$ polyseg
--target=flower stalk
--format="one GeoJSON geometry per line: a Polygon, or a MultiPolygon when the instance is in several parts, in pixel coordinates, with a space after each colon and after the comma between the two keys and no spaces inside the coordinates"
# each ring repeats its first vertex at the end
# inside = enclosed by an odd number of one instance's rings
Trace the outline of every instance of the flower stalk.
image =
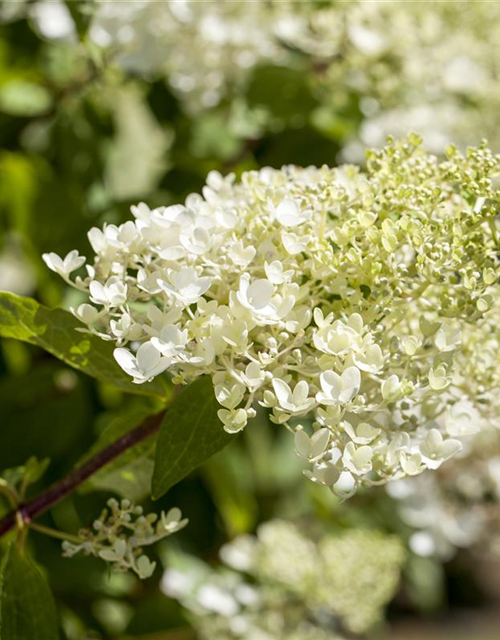
{"type": "Polygon", "coordinates": [[[34,498],[25,502],[5,515],[0,521],[0,538],[16,528],[32,526],[32,521],[50,509],[74,491],[86,480],[113,460],[132,447],[153,435],[157,432],[166,412],[162,411],[147,418],[138,426],[124,435],[89,459],[73,471],[34,498]]]}

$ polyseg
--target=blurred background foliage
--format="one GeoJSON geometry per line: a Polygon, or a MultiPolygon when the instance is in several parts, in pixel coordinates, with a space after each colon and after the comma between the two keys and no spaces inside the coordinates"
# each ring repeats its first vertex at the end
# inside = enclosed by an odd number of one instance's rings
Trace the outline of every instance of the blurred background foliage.
{"type": "MultiPolygon", "coordinates": [[[[182,13],[190,3],[21,1],[0,2],[0,289],[33,296],[47,305],[68,307],[73,299],[39,256],[52,250],[62,255],[75,248],[88,255],[87,229],[128,219],[130,206],[142,200],[152,207],[180,202],[192,191],[200,191],[210,170],[237,173],[267,165],[336,163],[346,158],[359,160],[359,143],[392,132],[385,121],[375,127],[372,116],[387,96],[388,112],[376,113],[392,122],[396,134],[410,122],[412,129],[434,125],[438,116],[449,124],[446,114],[471,108],[476,118],[490,124],[495,103],[488,83],[488,112],[480,111],[484,95],[454,88],[451,108],[432,84],[434,106],[411,116],[397,92],[411,81],[392,48],[376,50],[370,19],[378,26],[385,10],[392,30],[403,20],[384,7],[379,16],[370,9],[359,24],[357,36],[328,51],[328,28],[339,31],[327,12],[336,9],[341,23],[350,11],[363,12],[363,3],[312,2],[320,17],[307,22],[307,29],[294,47],[288,22],[284,21],[274,43],[266,13],[271,6],[300,19],[309,3],[199,2],[202,19],[189,22],[182,13]],[[217,49],[209,17],[227,13],[225,46],[217,49]],[[358,37],[367,46],[351,47],[358,37]]],[[[68,640],[142,638],[143,640],[247,638],[249,640],[323,640],[366,633],[374,623],[376,637],[421,638],[422,620],[428,615],[445,625],[451,617],[460,628],[450,627],[449,637],[479,640],[498,639],[498,620],[489,614],[500,601],[498,561],[500,466],[483,450],[499,450],[497,442],[485,442],[478,463],[462,462],[462,469],[388,492],[366,492],[343,505],[325,490],[302,480],[301,468],[285,435],[270,426],[264,413],[226,449],[148,510],[180,506],[191,524],[171,541],[157,547],[159,568],[152,579],[140,583],[133,575],[110,574],[104,563],[92,558],[61,558],[60,543],[33,533],[28,541],[56,594],[64,637],[68,640]],[[314,584],[321,570],[310,565],[330,545],[331,582],[314,584]],[[270,538],[280,554],[245,565],[250,549],[261,549],[270,538]],[[382,621],[381,607],[391,599],[388,616],[396,635],[382,621]],[[368,625],[352,622],[352,615],[368,610],[368,625]],[[374,594],[381,575],[387,578],[386,592],[374,594]],[[346,550],[335,540],[353,541],[346,550]],[[469,470],[469,483],[463,481],[463,467],[469,470]]],[[[34,347],[6,340],[0,344],[0,470],[23,465],[33,455],[51,460],[47,473],[29,489],[30,495],[68,471],[99,440],[120,427],[115,416],[127,410],[132,417],[156,409],[153,399],[132,398],[74,372],[34,347]]],[[[55,508],[41,522],[73,533],[92,520],[110,495],[146,499],[151,476],[151,450],[129,464],[125,456],[55,508]]],[[[412,8],[413,28],[437,32],[437,41],[456,58],[475,32],[477,41],[500,41],[493,8],[463,6],[497,3],[385,3],[400,11],[399,4],[432,6],[412,8]],[[448,50],[442,24],[451,24],[448,50]]],[[[484,136],[467,128],[463,138],[474,143],[484,136]]],[[[436,625],[435,638],[448,638],[443,626],[436,625]]],[[[413,60],[414,65],[429,66],[429,57],[413,60]]],[[[483,60],[485,46],[469,54],[483,60]]]]}

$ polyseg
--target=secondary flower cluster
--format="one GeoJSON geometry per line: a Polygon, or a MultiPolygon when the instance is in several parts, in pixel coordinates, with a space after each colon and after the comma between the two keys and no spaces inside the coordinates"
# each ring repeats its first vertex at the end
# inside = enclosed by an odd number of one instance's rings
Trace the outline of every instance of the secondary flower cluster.
{"type": "MultiPolygon", "coordinates": [[[[235,101],[240,109],[252,70],[265,63],[299,70],[306,75],[319,105],[310,115],[313,125],[333,135],[350,122],[342,136],[345,157],[359,161],[363,145],[381,145],[387,134],[402,135],[410,128],[419,128],[432,152],[442,148],[449,138],[464,144],[478,142],[478,130],[497,144],[496,115],[500,101],[496,80],[500,71],[500,53],[496,27],[500,17],[498,2],[438,2],[430,13],[424,3],[364,2],[299,3],[287,0],[255,0],[248,2],[173,0],[119,3],[100,1],[93,4],[89,39],[108,52],[123,69],[146,78],[164,76],[191,113],[235,101]]],[[[60,0],[1,6],[0,21],[27,13],[44,38],[74,41],[78,38],[70,13],[60,0]]],[[[245,126],[257,126],[268,117],[259,108],[245,126]]],[[[241,118],[235,117],[234,129],[241,130],[241,118]]],[[[269,124],[278,124],[272,115],[269,124]]]]}
{"type": "Polygon", "coordinates": [[[291,522],[273,520],[260,525],[256,536],[243,535],[221,548],[220,556],[226,566],[216,570],[188,557],[171,554],[161,584],[164,593],[180,600],[184,606],[195,614],[194,623],[202,638],[238,639],[251,637],[266,640],[339,640],[338,628],[361,634],[383,620],[383,608],[393,596],[398,584],[401,566],[404,560],[403,547],[398,539],[373,531],[356,529],[345,531],[342,535],[328,534],[313,540],[291,522]]]}
{"type": "Polygon", "coordinates": [[[166,515],[163,511],[159,517],[153,513],[143,516],[143,509],[128,500],[122,500],[120,504],[116,499],[111,499],[107,502],[109,509],[104,509],[98,519],[93,522],[92,529],[82,529],[78,535],[82,543],[63,541],[63,552],[66,557],[71,557],[80,552],[100,558],[110,563],[115,570],[122,571],[132,570],[142,579],[150,577],[155,570],[156,562],[152,562],[142,551],[143,546],[151,545],[180,530],[187,524],[187,519],[183,519],[179,508],[172,508],[166,515]]]}
{"type": "Polygon", "coordinates": [[[205,373],[212,376],[221,421],[228,432],[240,431],[255,414],[255,402],[269,409],[274,422],[285,425],[295,436],[296,452],[313,465],[308,477],[346,497],[360,485],[372,485],[435,468],[462,449],[458,438],[477,431],[476,415],[495,410],[495,373],[484,371],[471,351],[482,353],[498,274],[498,224],[495,218],[500,196],[492,180],[500,173],[500,161],[484,145],[463,155],[449,147],[447,160],[441,162],[420,150],[417,135],[403,143],[390,143],[384,150],[369,152],[366,173],[353,166],[265,169],[244,173],[240,181],[211,172],[201,195],[190,194],[185,203],[151,210],[143,203],[131,209],[136,220],[89,231],[89,240],[97,256],[84,277],[69,278],[85,261],[73,251],[64,260],[53,254],[44,255],[47,265],[91,298],[73,311],[92,333],[116,342],[115,359],[137,384],[168,371],[176,384],[186,383],[205,373]]]}
{"type": "Polygon", "coordinates": [[[128,70],[148,76],[165,74],[174,90],[181,96],[192,111],[209,108],[220,102],[230,86],[241,85],[249,70],[263,60],[282,60],[286,53],[275,37],[275,20],[271,19],[268,3],[259,0],[244,3],[207,0],[196,2],[169,0],[162,2],[143,0],[125,6],[110,2],[97,2],[89,36],[99,45],[116,51],[119,63],[128,70]]]}
{"type": "Polygon", "coordinates": [[[192,110],[209,108],[241,91],[253,68],[264,62],[299,69],[307,73],[321,106],[314,118],[315,125],[331,130],[338,128],[338,116],[351,108],[350,119],[355,118],[351,105],[359,103],[361,130],[348,141],[347,153],[358,156],[361,144],[382,145],[387,133],[402,135],[411,127],[422,131],[431,150],[441,149],[447,139],[478,143],[477,132],[496,138],[496,115],[500,97],[497,87],[500,53],[495,26],[500,18],[500,11],[494,2],[439,2],[430,13],[424,4],[417,2],[406,5],[396,2],[299,3],[280,0],[244,2],[188,1],[153,2],[146,0],[125,7],[109,2],[98,3],[89,36],[99,44],[117,51],[119,61],[124,67],[146,75],[165,74],[173,88],[192,110]]]}
{"type": "Polygon", "coordinates": [[[423,135],[427,148],[434,152],[440,151],[449,139],[460,145],[477,144],[486,135],[497,151],[500,141],[495,122],[500,96],[495,80],[499,71],[499,45],[495,26],[500,18],[500,7],[495,3],[473,3],[451,2],[438,3],[430,13],[424,3],[417,2],[407,5],[397,2],[380,3],[356,2],[352,3],[331,3],[302,13],[295,30],[286,41],[311,55],[320,71],[316,75],[322,108],[320,116],[327,128],[334,123],[334,114],[345,112],[349,104],[360,95],[360,128],[347,144],[343,156],[358,159],[363,157],[363,146],[382,145],[387,135],[405,135],[409,129],[416,129],[423,135]]]}

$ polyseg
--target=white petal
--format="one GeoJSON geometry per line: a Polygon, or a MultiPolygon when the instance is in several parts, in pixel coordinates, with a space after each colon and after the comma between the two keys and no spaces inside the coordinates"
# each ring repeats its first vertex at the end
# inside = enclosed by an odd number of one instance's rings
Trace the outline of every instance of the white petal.
{"type": "Polygon", "coordinates": [[[138,368],[142,371],[147,372],[155,368],[159,364],[161,356],[160,353],[152,343],[148,341],[142,344],[139,348],[136,355],[138,368]]]}
{"type": "Polygon", "coordinates": [[[275,378],[272,382],[273,387],[274,391],[279,403],[283,407],[287,406],[290,404],[292,397],[292,393],[290,388],[288,384],[279,378],[275,378]]]}
{"type": "Polygon", "coordinates": [[[344,389],[338,398],[343,402],[350,402],[357,394],[359,390],[361,382],[361,377],[359,369],[353,366],[344,371],[341,377],[343,387],[344,389]]]}
{"type": "Polygon", "coordinates": [[[295,444],[295,449],[299,455],[305,458],[309,458],[311,440],[304,430],[300,429],[295,434],[294,440],[295,444]]]}
{"type": "Polygon", "coordinates": [[[92,281],[89,286],[90,296],[98,303],[103,304],[107,302],[107,296],[106,291],[104,287],[100,282],[96,281],[92,281]]]}
{"type": "Polygon", "coordinates": [[[136,367],[136,359],[132,353],[128,349],[122,348],[116,348],[113,353],[115,359],[121,368],[126,371],[132,369],[136,367]]]}
{"type": "Polygon", "coordinates": [[[63,261],[60,256],[55,253],[51,252],[52,253],[46,253],[42,255],[42,258],[49,269],[57,273],[64,272],[64,265],[63,261]]]}
{"type": "Polygon", "coordinates": [[[304,380],[300,380],[296,385],[294,389],[292,397],[293,397],[293,402],[296,406],[300,406],[307,400],[309,391],[309,384],[304,380]]]}
{"type": "Polygon", "coordinates": [[[296,226],[301,222],[300,217],[300,208],[298,203],[292,199],[284,199],[278,206],[275,212],[276,218],[283,226],[290,227],[296,226]]]}
{"type": "Polygon", "coordinates": [[[455,439],[448,439],[441,444],[440,453],[443,460],[447,460],[458,453],[462,450],[462,443],[455,439]]]}
{"type": "Polygon", "coordinates": [[[343,496],[351,495],[356,485],[355,479],[351,473],[345,471],[340,474],[338,481],[334,484],[333,488],[335,492],[343,496]]]}
{"type": "Polygon", "coordinates": [[[314,458],[322,454],[326,449],[328,445],[330,437],[330,431],[326,428],[322,428],[313,434],[311,438],[311,447],[310,454],[312,458],[314,458]]]}
{"type": "Polygon", "coordinates": [[[342,381],[341,377],[333,371],[327,371],[321,374],[320,379],[321,386],[325,394],[333,399],[338,400],[343,388],[342,381]]]}

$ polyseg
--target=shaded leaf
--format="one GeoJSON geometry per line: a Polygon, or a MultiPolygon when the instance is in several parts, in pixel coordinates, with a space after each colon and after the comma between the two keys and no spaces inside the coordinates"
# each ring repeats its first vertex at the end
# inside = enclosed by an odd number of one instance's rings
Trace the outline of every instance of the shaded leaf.
{"type": "Polygon", "coordinates": [[[57,614],[54,600],[47,582],[33,562],[20,552],[17,546],[13,542],[8,549],[3,559],[0,571],[0,640],[58,640],[59,636],[57,614]]]}
{"type": "Polygon", "coordinates": [[[0,432],[0,469],[10,468],[16,465],[25,466],[27,460],[34,452],[39,459],[46,457],[51,458],[56,468],[61,464],[65,470],[82,442],[87,442],[88,425],[92,417],[92,389],[88,381],[54,359],[42,359],[25,374],[0,378],[0,387],[1,427],[0,432]]]}
{"type": "Polygon", "coordinates": [[[25,488],[32,484],[36,483],[43,475],[47,469],[50,463],[50,459],[46,458],[39,460],[35,456],[31,456],[24,465],[9,469],[5,469],[2,473],[2,484],[15,492],[19,489],[18,485],[23,485],[25,488]]]}
{"type": "Polygon", "coordinates": [[[122,371],[113,358],[113,345],[95,336],[75,331],[82,326],[70,313],[60,309],[49,309],[30,298],[25,298],[6,292],[0,292],[0,337],[17,339],[41,347],[67,364],[101,381],[112,384],[127,392],[164,397],[168,396],[166,383],[158,378],[152,382],[141,385],[133,384],[129,376],[122,371]]]}
{"type": "Polygon", "coordinates": [[[110,470],[105,469],[91,477],[91,479],[85,485],[85,490],[95,490],[112,492],[124,498],[139,502],[146,498],[149,494],[154,467],[153,459],[144,455],[133,460],[128,460],[120,465],[110,470]]]}
{"type": "Polygon", "coordinates": [[[211,379],[203,376],[182,391],[168,410],[160,428],[156,446],[155,465],[152,484],[152,497],[157,500],[174,485],[228,444],[235,437],[225,432],[216,412],[220,407],[216,400],[211,379]]]}

